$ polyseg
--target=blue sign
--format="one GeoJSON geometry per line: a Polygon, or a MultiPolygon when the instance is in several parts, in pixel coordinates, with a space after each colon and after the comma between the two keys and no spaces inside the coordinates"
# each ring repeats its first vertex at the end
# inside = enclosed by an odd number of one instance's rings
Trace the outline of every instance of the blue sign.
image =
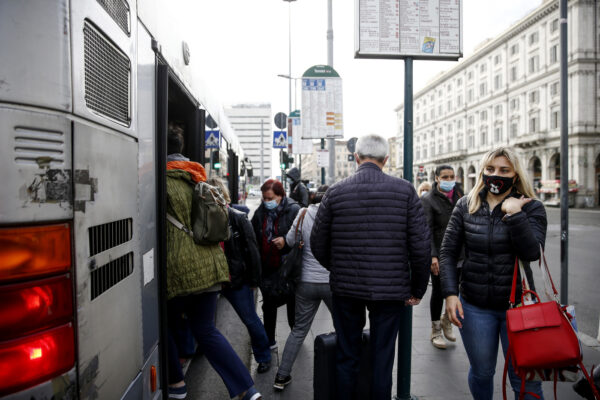
{"type": "Polygon", "coordinates": [[[310,79],[304,78],[303,81],[303,90],[316,91],[325,91],[326,89],[326,83],[325,79],[310,79]]]}
{"type": "Polygon", "coordinates": [[[205,131],[205,148],[208,149],[212,148],[216,149],[220,148],[220,131],[218,130],[208,130],[210,131],[205,131]]]}
{"type": "Polygon", "coordinates": [[[273,136],[273,148],[279,148],[286,149],[288,144],[287,139],[287,135],[286,131],[274,131],[273,136]]]}

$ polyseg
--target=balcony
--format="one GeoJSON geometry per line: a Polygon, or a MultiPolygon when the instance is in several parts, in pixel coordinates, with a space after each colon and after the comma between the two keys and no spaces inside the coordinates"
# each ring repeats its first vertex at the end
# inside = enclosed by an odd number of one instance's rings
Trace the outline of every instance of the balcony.
{"type": "Polygon", "coordinates": [[[513,146],[524,149],[527,148],[536,147],[541,145],[545,143],[547,139],[547,136],[545,132],[538,132],[536,133],[530,133],[520,137],[511,140],[513,146]]]}
{"type": "Polygon", "coordinates": [[[432,157],[429,157],[427,161],[432,162],[438,163],[449,162],[459,161],[463,159],[467,156],[467,149],[463,149],[454,151],[450,152],[447,152],[439,154],[439,153],[432,157]]]}

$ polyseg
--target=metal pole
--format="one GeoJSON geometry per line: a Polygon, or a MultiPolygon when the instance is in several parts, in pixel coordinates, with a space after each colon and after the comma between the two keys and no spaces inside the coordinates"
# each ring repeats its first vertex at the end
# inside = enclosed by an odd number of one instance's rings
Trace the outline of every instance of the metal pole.
{"type": "MultiPolygon", "coordinates": [[[[321,169],[321,185],[325,185],[325,169],[323,166],[321,169]]],[[[324,149],[325,147],[325,139],[321,139],[321,147],[319,148],[324,149]]]]}
{"type": "Polygon", "coordinates": [[[261,166],[260,175],[260,184],[261,186],[264,181],[264,122],[262,118],[261,121],[261,126],[260,147],[260,152],[261,150],[260,157],[260,162],[261,166]]]}
{"type": "Polygon", "coordinates": [[[289,97],[289,102],[288,115],[290,115],[292,111],[292,104],[291,100],[292,90],[292,81],[291,64],[292,60],[291,55],[291,2],[288,2],[288,40],[289,44],[288,49],[289,49],[288,53],[289,57],[288,70],[289,97]]]}
{"type": "MultiPolygon", "coordinates": [[[[328,28],[327,33],[328,55],[328,65],[333,68],[333,38],[332,15],[332,0],[328,0],[328,28]]],[[[335,148],[335,138],[328,138],[329,156],[329,175],[328,179],[331,186],[335,181],[335,163],[336,159],[335,148]]]]}
{"type": "Polygon", "coordinates": [[[568,305],[568,202],[569,198],[568,185],[568,162],[569,158],[568,147],[568,62],[567,57],[568,53],[567,32],[567,0],[561,0],[560,3],[560,75],[561,91],[560,95],[561,127],[560,178],[560,185],[561,229],[561,302],[568,305]]]}
{"type": "MultiPolygon", "coordinates": [[[[411,357],[412,331],[412,306],[404,306],[398,336],[397,389],[396,400],[408,400],[417,398],[410,395],[411,357]]],[[[413,179],[413,175],[412,171],[413,165],[413,127],[412,123],[413,115],[413,61],[410,57],[405,59],[404,101],[404,178],[412,183],[413,179]]]]}

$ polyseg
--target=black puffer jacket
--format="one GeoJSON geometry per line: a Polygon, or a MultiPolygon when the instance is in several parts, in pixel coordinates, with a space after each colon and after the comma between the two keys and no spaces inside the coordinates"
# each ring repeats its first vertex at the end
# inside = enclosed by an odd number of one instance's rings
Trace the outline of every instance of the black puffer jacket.
{"type": "Polygon", "coordinates": [[[256,240],[252,226],[245,213],[232,208],[228,208],[231,233],[231,238],[224,243],[225,254],[228,262],[231,281],[229,286],[234,289],[239,289],[242,285],[247,284],[251,287],[258,287],[260,283],[261,273],[261,262],[256,240]]]}
{"type": "Polygon", "coordinates": [[[461,188],[455,184],[452,203],[449,198],[439,190],[438,182],[435,182],[431,191],[421,198],[424,210],[431,233],[431,257],[439,258],[440,250],[445,231],[451,216],[453,209],[457,202],[463,195],[461,188]]]}
{"type": "Polygon", "coordinates": [[[330,270],[330,286],[334,294],[368,300],[407,300],[411,295],[420,299],[426,291],[431,261],[429,231],[420,201],[413,186],[407,181],[387,175],[374,163],[362,163],[354,175],[332,186],[326,193],[319,208],[311,234],[310,244],[314,256],[324,267],[330,270]]]}
{"type": "MultiPolygon", "coordinates": [[[[544,246],[547,226],[546,210],[540,201],[534,200],[524,205],[522,211],[504,219],[505,214],[501,210],[501,203],[491,213],[486,199],[487,188],[479,194],[483,203],[477,213],[469,214],[466,195],[458,201],[446,230],[441,250],[440,265],[442,296],[459,295],[459,283],[457,279],[457,262],[464,244],[465,257],[461,275],[460,293],[466,301],[479,307],[500,310],[508,309],[516,256],[523,261],[530,286],[534,287],[529,262],[539,259],[540,254],[539,245],[544,246]]],[[[521,288],[519,283],[516,298],[520,298],[521,288]]],[[[514,192],[510,196],[521,197],[514,192]]]]}
{"type": "MultiPolygon", "coordinates": [[[[282,210],[276,220],[275,232],[277,237],[282,237],[284,238],[291,227],[300,207],[295,201],[287,197],[283,197],[281,202],[284,202],[282,210]]],[[[251,221],[258,247],[260,252],[262,251],[263,237],[263,226],[265,222],[266,213],[266,209],[263,203],[254,212],[251,221]]],[[[263,262],[262,267],[263,276],[269,275],[273,270],[272,266],[267,265],[263,262]]],[[[284,248],[278,252],[282,255],[288,253],[291,248],[286,244],[284,248]]]]}

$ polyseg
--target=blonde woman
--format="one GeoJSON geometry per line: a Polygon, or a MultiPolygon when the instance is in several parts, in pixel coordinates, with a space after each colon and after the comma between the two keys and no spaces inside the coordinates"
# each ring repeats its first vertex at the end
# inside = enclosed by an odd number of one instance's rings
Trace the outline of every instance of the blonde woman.
{"type": "MultiPolygon", "coordinates": [[[[506,147],[499,147],[484,155],[475,186],[468,196],[461,198],[454,209],[443,240],[440,257],[440,270],[442,294],[446,299],[446,311],[452,322],[460,328],[461,335],[470,363],[468,381],[471,394],[475,400],[493,399],[493,382],[500,341],[505,355],[508,345],[505,316],[509,303],[515,257],[525,262],[525,268],[528,282],[533,288],[533,280],[528,262],[536,260],[540,257],[539,246],[545,244],[547,221],[544,205],[535,198],[533,189],[514,151],[506,147]],[[465,256],[459,283],[457,265],[463,245],[465,250],[465,256]]],[[[543,398],[541,382],[525,382],[526,399],[543,398]]],[[[509,373],[510,381],[517,399],[521,382],[510,367],[509,373]]],[[[521,285],[517,289],[517,298],[520,298],[521,285]]]]}
{"type": "Polygon", "coordinates": [[[417,193],[419,197],[422,197],[430,191],[432,187],[430,183],[426,181],[424,181],[418,186],[417,193]]]}

